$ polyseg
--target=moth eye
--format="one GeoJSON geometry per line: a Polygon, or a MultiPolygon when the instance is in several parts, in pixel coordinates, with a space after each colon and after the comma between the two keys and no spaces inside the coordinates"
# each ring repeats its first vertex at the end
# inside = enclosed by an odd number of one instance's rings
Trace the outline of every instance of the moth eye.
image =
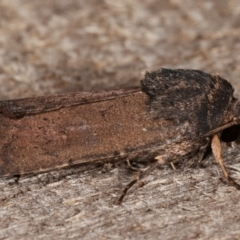
{"type": "Polygon", "coordinates": [[[232,142],[237,140],[240,135],[240,125],[234,125],[228,128],[223,130],[221,136],[221,140],[224,142],[232,142]]]}

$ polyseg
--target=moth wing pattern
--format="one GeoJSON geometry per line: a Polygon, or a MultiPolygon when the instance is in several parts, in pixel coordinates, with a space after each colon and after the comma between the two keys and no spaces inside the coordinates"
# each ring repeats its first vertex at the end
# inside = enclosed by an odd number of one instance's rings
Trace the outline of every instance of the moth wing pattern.
{"type": "Polygon", "coordinates": [[[220,126],[223,122],[225,118],[232,101],[234,101],[233,94],[234,90],[230,83],[226,80],[217,75],[208,74],[198,70],[178,69],[166,69],[163,68],[159,70],[151,72],[146,72],[145,76],[141,83],[142,90],[149,96],[150,100],[149,107],[151,116],[156,119],[160,119],[160,118],[172,120],[178,122],[178,123],[189,122],[191,128],[189,134],[196,136],[202,136],[211,130],[220,126]]]}

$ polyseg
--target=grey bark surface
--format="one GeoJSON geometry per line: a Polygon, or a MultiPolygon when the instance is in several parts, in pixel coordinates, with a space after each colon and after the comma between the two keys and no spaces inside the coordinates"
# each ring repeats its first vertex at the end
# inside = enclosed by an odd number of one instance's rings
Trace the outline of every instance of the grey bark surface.
{"type": "MultiPolygon", "coordinates": [[[[240,91],[239,45],[240,39],[239,16],[239,1],[202,1],[198,2],[189,0],[167,1],[148,0],[132,1],[125,0],[121,1],[58,1],[2,0],[0,4],[0,99],[19,98],[49,94],[138,86],[140,78],[145,71],[165,67],[198,69],[211,73],[217,73],[231,82],[235,88],[237,96],[240,91]]],[[[240,239],[240,191],[221,182],[222,172],[211,157],[205,163],[205,168],[192,168],[172,170],[169,166],[156,170],[144,180],[145,186],[136,186],[129,192],[121,206],[115,204],[124,186],[136,176],[129,171],[125,165],[90,165],[31,176],[22,177],[18,182],[16,178],[0,179],[0,239],[179,239],[240,239]]],[[[224,159],[233,177],[240,183],[240,147],[235,143],[233,147],[224,146],[224,159]]]]}

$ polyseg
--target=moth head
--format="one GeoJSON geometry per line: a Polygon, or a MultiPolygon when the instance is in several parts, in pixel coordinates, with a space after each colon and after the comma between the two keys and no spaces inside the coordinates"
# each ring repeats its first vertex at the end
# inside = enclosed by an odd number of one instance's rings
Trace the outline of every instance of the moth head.
{"type": "Polygon", "coordinates": [[[234,125],[230,127],[223,130],[221,134],[221,141],[228,143],[233,142],[239,139],[240,133],[240,126],[239,124],[235,124],[237,125],[234,125]]]}
{"type": "Polygon", "coordinates": [[[240,102],[238,99],[234,98],[233,97],[230,107],[230,114],[229,118],[233,120],[236,124],[233,125],[221,131],[221,140],[224,142],[232,142],[237,140],[238,138],[239,140],[240,132],[240,102]]]}

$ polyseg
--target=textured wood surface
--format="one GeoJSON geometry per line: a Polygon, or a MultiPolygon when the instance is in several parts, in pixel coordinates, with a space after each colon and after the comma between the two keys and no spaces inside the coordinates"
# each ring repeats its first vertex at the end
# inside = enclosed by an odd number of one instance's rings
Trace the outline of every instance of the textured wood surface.
{"type": "MultiPolygon", "coordinates": [[[[205,1],[198,2],[189,0],[169,1],[144,0],[138,1],[58,1],[2,0],[0,6],[0,99],[20,98],[55,93],[63,93],[73,91],[83,91],[138,86],[142,72],[162,67],[199,69],[211,73],[218,73],[232,83],[236,90],[236,94],[240,93],[239,42],[240,38],[239,17],[239,2],[235,0],[225,1],[205,1]]],[[[34,176],[22,177],[18,182],[16,178],[0,179],[0,239],[86,239],[240,239],[239,219],[240,213],[239,201],[240,191],[221,182],[221,170],[210,157],[205,164],[206,168],[195,169],[173,170],[168,166],[154,172],[143,181],[147,184],[141,187],[135,186],[129,193],[121,206],[114,205],[123,188],[135,176],[123,165],[98,165],[55,171],[34,176]]],[[[233,177],[240,182],[240,150],[238,145],[233,148],[224,146],[224,157],[233,177]]]]}

